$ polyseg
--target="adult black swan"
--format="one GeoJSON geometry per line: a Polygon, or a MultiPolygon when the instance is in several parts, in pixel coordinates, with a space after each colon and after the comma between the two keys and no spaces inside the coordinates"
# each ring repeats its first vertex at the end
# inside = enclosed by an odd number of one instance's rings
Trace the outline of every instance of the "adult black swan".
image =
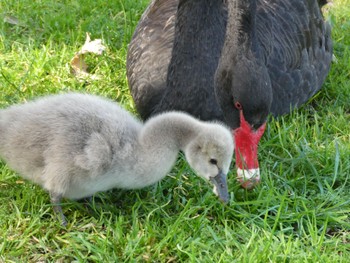
{"type": "Polygon", "coordinates": [[[307,0],[153,0],[141,18],[129,47],[127,59],[127,73],[130,89],[137,109],[143,119],[163,111],[178,110],[188,112],[203,120],[219,119],[226,122],[232,129],[236,147],[237,176],[243,187],[252,188],[260,181],[260,174],[256,148],[264,131],[268,114],[279,115],[284,114],[304,103],[320,89],[329,71],[332,55],[332,44],[329,25],[323,19],[319,6],[326,1],[307,0]]]}

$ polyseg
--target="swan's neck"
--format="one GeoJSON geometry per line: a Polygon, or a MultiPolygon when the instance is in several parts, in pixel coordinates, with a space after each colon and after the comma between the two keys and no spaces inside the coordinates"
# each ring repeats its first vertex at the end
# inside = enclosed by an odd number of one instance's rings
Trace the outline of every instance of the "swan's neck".
{"type": "Polygon", "coordinates": [[[265,63],[264,51],[258,39],[256,18],[257,16],[257,4],[255,0],[230,0],[228,3],[228,17],[225,40],[215,79],[215,87],[217,99],[223,111],[226,122],[234,129],[240,126],[238,111],[232,111],[233,107],[233,100],[242,104],[244,114],[247,121],[252,125],[261,125],[261,120],[264,120],[268,114],[272,99],[272,92],[270,80],[265,63]]]}
{"type": "Polygon", "coordinates": [[[181,84],[171,81],[175,79],[179,82],[185,75],[187,80],[183,84],[191,83],[188,79],[194,78],[195,82],[200,82],[203,77],[197,72],[202,72],[209,76],[213,76],[215,71],[224,39],[225,33],[226,18],[227,14],[222,2],[222,0],[180,0],[179,3],[175,25],[175,33],[174,44],[168,74],[168,86],[181,84]],[[206,55],[210,63],[206,63],[206,55]]]}
{"type": "Polygon", "coordinates": [[[201,125],[199,122],[193,121],[193,118],[183,114],[175,113],[166,113],[157,116],[149,120],[142,129],[139,136],[139,151],[136,153],[138,162],[135,170],[135,174],[138,178],[138,182],[143,186],[152,184],[162,179],[170,171],[176,160],[179,151],[184,149],[188,143],[192,140],[196,130],[200,129],[201,125]]]}
{"type": "Polygon", "coordinates": [[[223,52],[223,55],[248,56],[248,57],[254,54],[259,52],[258,45],[256,29],[256,21],[257,5],[256,0],[247,1],[245,0],[238,0],[234,1],[228,1],[228,18],[226,31],[225,44],[223,52]]]}
{"type": "MultiPolygon", "coordinates": [[[[173,100],[177,98],[182,100],[184,107],[176,110],[191,111],[197,117],[205,119],[203,116],[197,116],[193,108],[198,107],[213,108],[213,105],[209,105],[211,98],[215,96],[213,89],[214,76],[224,41],[227,16],[227,11],[222,0],[179,0],[178,10],[176,14],[174,43],[168,70],[166,83],[167,87],[166,94],[155,112],[161,112],[170,108],[174,104],[173,100]],[[194,106],[191,98],[183,95],[188,93],[188,89],[194,94],[198,94],[198,99],[202,101],[201,105],[194,106]],[[205,92],[203,92],[203,87],[206,87],[205,92]]],[[[201,114],[201,109],[197,111],[201,114]]]]}

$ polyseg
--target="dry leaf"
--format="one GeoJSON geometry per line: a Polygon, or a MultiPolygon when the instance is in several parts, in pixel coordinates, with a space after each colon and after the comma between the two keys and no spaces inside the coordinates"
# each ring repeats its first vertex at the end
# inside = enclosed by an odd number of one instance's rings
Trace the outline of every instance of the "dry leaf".
{"type": "Polygon", "coordinates": [[[334,53],[332,56],[332,62],[336,63],[337,65],[338,61],[338,60],[336,56],[335,55],[334,53]]]}
{"type": "Polygon", "coordinates": [[[88,66],[85,62],[84,57],[85,54],[92,53],[97,55],[101,55],[106,48],[102,43],[102,39],[98,39],[91,41],[90,35],[87,32],[86,36],[86,40],[83,46],[80,51],[77,52],[73,58],[70,63],[72,69],[72,73],[79,79],[83,81],[87,79],[92,80],[96,80],[100,78],[96,75],[90,74],[87,71],[88,66]]]}
{"type": "Polygon", "coordinates": [[[87,32],[86,36],[86,40],[82,48],[78,53],[78,54],[93,53],[99,55],[101,55],[105,49],[105,46],[102,45],[102,40],[100,39],[98,39],[91,41],[90,36],[87,32]]]}
{"type": "Polygon", "coordinates": [[[83,58],[83,55],[75,54],[75,55],[71,61],[70,63],[72,67],[75,72],[80,72],[78,71],[86,72],[87,74],[87,69],[88,67],[83,58]]]}
{"type": "Polygon", "coordinates": [[[9,15],[5,15],[4,20],[4,22],[12,25],[19,25],[19,20],[14,16],[9,15]]]}

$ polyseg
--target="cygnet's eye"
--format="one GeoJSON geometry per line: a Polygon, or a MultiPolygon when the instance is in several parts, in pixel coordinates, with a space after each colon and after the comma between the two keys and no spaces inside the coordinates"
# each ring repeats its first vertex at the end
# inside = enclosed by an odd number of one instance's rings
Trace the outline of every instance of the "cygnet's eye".
{"type": "Polygon", "coordinates": [[[213,158],[209,160],[210,163],[214,165],[217,165],[217,160],[213,158]]]}

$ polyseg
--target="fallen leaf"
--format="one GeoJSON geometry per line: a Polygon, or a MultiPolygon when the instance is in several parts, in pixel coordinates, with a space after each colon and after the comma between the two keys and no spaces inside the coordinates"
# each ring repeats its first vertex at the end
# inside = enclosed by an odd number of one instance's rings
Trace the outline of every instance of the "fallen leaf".
{"type": "Polygon", "coordinates": [[[20,23],[18,19],[14,16],[9,15],[5,15],[4,20],[4,22],[12,25],[19,25],[20,23]]]}
{"type": "Polygon", "coordinates": [[[72,70],[72,72],[79,80],[84,81],[88,79],[91,80],[96,80],[100,78],[97,75],[89,74],[87,70],[88,66],[85,61],[84,56],[89,53],[92,53],[97,55],[101,55],[104,51],[106,48],[102,43],[102,39],[98,39],[91,41],[90,35],[87,32],[86,36],[86,40],[82,48],[75,54],[70,63],[72,70]]]}
{"type": "Polygon", "coordinates": [[[98,39],[91,41],[90,35],[87,32],[86,36],[86,40],[82,48],[78,53],[78,54],[93,53],[99,55],[101,55],[106,48],[107,47],[103,46],[102,41],[101,39],[98,39]]]}
{"type": "Polygon", "coordinates": [[[337,65],[338,61],[338,60],[336,56],[335,55],[334,53],[332,56],[332,62],[336,63],[337,65]]]}
{"type": "Polygon", "coordinates": [[[76,73],[82,71],[87,73],[87,69],[88,67],[83,58],[83,55],[75,54],[75,55],[71,61],[71,63],[70,63],[73,69],[76,73]]]}

